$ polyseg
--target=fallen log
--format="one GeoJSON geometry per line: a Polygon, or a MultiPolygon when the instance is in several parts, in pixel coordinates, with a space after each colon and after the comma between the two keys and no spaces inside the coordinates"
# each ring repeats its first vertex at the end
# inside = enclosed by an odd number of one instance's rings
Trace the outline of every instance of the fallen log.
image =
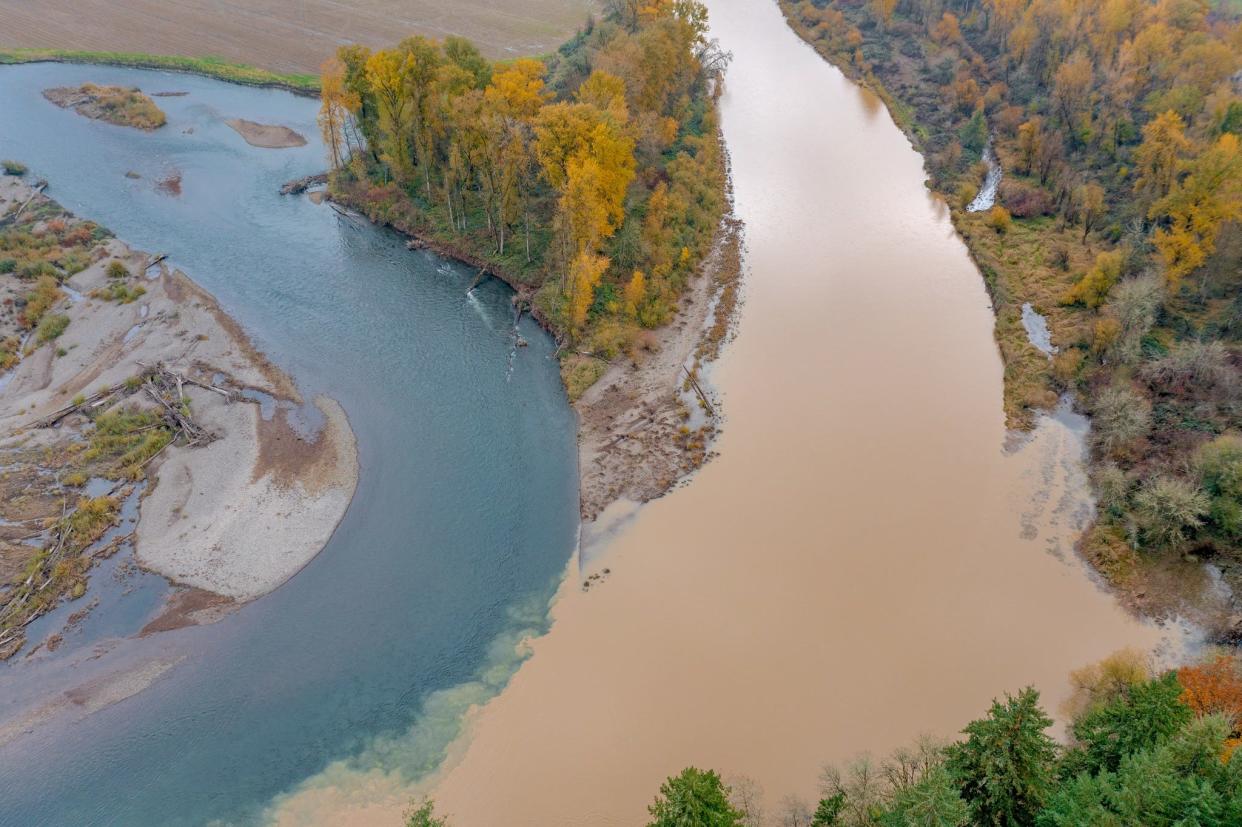
{"type": "Polygon", "coordinates": [[[683,364],[683,368],[693,388],[702,402],[709,416],[715,417],[715,411],[708,398],[697,381],[695,375],[687,368],[683,364]]]}
{"type": "Polygon", "coordinates": [[[0,225],[15,221],[32,201],[35,197],[43,192],[47,186],[46,182],[42,182],[36,185],[34,189],[26,200],[14,213],[0,220],[0,225]]]}
{"type": "Polygon", "coordinates": [[[322,184],[326,184],[328,179],[328,172],[322,172],[286,182],[280,189],[280,195],[295,195],[304,193],[309,187],[322,184]]]}

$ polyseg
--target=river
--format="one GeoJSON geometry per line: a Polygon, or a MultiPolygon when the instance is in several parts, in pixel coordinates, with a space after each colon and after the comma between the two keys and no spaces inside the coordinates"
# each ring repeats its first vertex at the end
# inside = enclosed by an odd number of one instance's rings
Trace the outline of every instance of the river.
{"type": "MultiPolygon", "coordinates": [[[[663,778],[690,764],[752,778],[763,788],[770,814],[791,793],[813,802],[820,767],[866,751],[881,754],[925,732],[950,737],[1002,692],[1035,684],[1054,715],[1067,691],[1067,672],[1128,645],[1177,652],[1182,632],[1149,626],[1127,615],[1084,569],[1072,546],[1091,509],[1081,462],[1084,421],[1067,410],[1042,420],[1032,436],[1017,441],[1005,431],[1001,368],[987,293],[941,202],[925,189],[923,163],[877,99],[845,79],[792,33],[772,1],[709,0],[713,32],[734,55],[721,104],[739,217],[746,222],[746,293],[738,334],[711,375],[727,415],[716,458],[687,485],[645,508],[602,550],[590,550],[591,568],[612,573],[588,591],[567,580],[553,609],[553,625],[503,693],[478,711],[436,784],[424,785],[457,827],[640,824],[663,778]]],[[[285,803],[289,824],[393,821],[413,789],[371,775],[339,773],[285,803]]]]}
{"type": "Polygon", "coordinates": [[[161,253],[216,295],[270,357],[294,376],[306,397],[323,392],[341,401],[358,436],[361,476],[355,500],[325,551],[286,585],[214,625],[130,639],[151,615],[150,588],[122,589],[131,611],[97,610],[55,655],[0,663],[0,730],[34,705],[119,668],[140,674],[151,663],[177,663],[144,692],[85,717],[69,711],[0,747],[0,825],[187,825],[258,822],[270,800],[337,760],[376,761],[414,777],[437,764],[466,707],[493,695],[518,664],[517,639],[546,629],[548,602],[572,553],[578,527],[574,416],[564,398],[550,340],[528,321],[521,322],[528,348],[514,349],[508,288],[491,280],[465,298],[473,272],[424,253],[409,252],[394,234],[339,218],[325,207],[276,194],[281,182],[321,170],[326,160],[315,122],[317,102],[278,91],[244,88],[192,76],[112,68],[47,64],[0,68],[0,157],[22,159],[65,207],[103,224],[138,248],[161,253]],[[42,88],[86,82],[134,84],[149,92],[182,91],[186,96],[156,98],[170,120],[159,132],[145,133],[89,120],[44,101],[42,88]],[[251,148],[223,122],[232,117],[289,125],[309,138],[307,147],[283,150],[251,148]],[[158,179],[180,172],[181,196],[159,190],[158,179]]]}

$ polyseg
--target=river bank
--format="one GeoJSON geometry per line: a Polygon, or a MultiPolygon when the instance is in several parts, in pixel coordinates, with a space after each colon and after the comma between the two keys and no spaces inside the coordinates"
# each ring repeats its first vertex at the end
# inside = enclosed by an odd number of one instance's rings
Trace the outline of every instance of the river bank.
{"type": "MultiPolygon", "coordinates": [[[[338,404],[324,397],[304,406],[291,379],[257,352],[237,323],[224,314],[212,296],[180,272],[79,220],[17,177],[0,177],[0,214],[24,211],[4,228],[9,240],[85,239],[72,272],[39,283],[47,293],[44,325],[55,319],[56,336],[40,334],[23,345],[20,360],[4,377],[0,393],[0,446],[7,458],[5,525],[38,525],[41,521],[74,523],[76,498],[89,496],[94,478],[147,483],[133,538],[114,538],[112,547],[132,541],[138,562],[177,584],[215,594],[234,606],[269,592],[291,577],[323,547],[347,508],[357,482],[358,466],[352,431],[338,404]],[[171,403],[156,382],[174,376],[178,387],[171,403]],[[164,423],[162,406],[171,406],[186,432],[164,423]]],[[[6,527],[6,627],[18,630],[56,604],[42,599],[37,610],[14,615],[25,592],[14,579],[32,571],[23,558],[38,554],[42,535],[20,538],[6,527]]],[[[65,559],[69,569],[49,569],[53,595],[81,596],[91,563],[90,556],[65,559]]],[[[155,618],[153,628],[169,628],[219,613],[181,612],[184,593],[175,594],[169,609],[181,620],[155,618]]],[[[25,291],[16,273],[0,275],[7,293],[20,297],[25,291]]],[[[107,498],[89,501],[102,509],[100,530],[116,519],[107,498]]],[[[20,633],[7,639],[6,654],[13,655],[20,633]]],[[[41,567],[55,563],[57,551],[41,567]]]]}
{"type": "MultiPolygon", "coordinates": [[[[585,524],[593,523],[609,506],[619,501],[641,504],[661,497],[708,461],[722,414],[698,378],[700,371],[719,355],[719,348],[733,328],[741,290],[743,226],[729,211],[723,218],[710,249],[687,284],[671,322],[644,333],[641,347],[611,361],[586,355],[607,365],[598,378],[578,399],[570,398],[578,419],[580,514],[585,524]]],[[[409,239],[411,249],[424,250],[479,268],[479,276],[493,276],[514,290],[514,304],[555,337],[559,333],[535,302],[531,286],[495,263],[449,241],[398,220],[376,217],[374,223],[391,228],[409,239]]],[[[335,191],[330,200],[353,210],[364,204],[346,192],[335,191]]]]}
{"type": "MultiPolygon", "coordinates": [[[[1229,517],[1234,495],[1215,484],[1204,463],[1231,444],[1239,424],[1236,340],[1229,322],[1241,230],[1225,223],[1216,255],[1183,279],[1160,247],[1168,217],[1152,212],[1151,196],[1135,176],[1157,115],[1128,98],[1069,126],[1065,120],[1088,100],[1111,99],[1118,77],[1092,68],[1106,61],[1101,51],[1078,61],[1082,87],[1072,103],[1050,108],[1046,101],[1062,94],[1068,71],[1051,80],[1028,66],[1035,53],[1006,64],[1003,30],[1034,13],[1023,5],[1011,19],[922,21],[901,10],[881,25],[871,8],[832,2],[817,4],[778,0],[789,26],[839,70],[876,94],[924,160],[929,189],[939,194],[986,286],[995,314],[994,335],[1005,366],[1004,399],[1009,426],[1025,430],[1068,395],[1094,425],[1087,460],[1100,506],[1078,548],[1130,609],[1156,619],[1190,615],[1217,642],[1231,644],[1242,638],[1242,607],[1232,593],[1242,591],[1242,555],[1229,517]],[[996,178],[995,167],[1005,170],[994,208],[975,210],[972,198],[996,178]],[[1160,508],[1180,497],[1187,509],[1162,522],[1160,508]],[[933,63],[948,71],[957,61],[953,84],[945,85],[933,63]],[[1027,326],[1032,317],[1043,327],[1037,338],[1027,326]]],[[[1187,109],[1183,153],[1208,153],[1214,139],[1202,113],[1187,109]]],[[[1199,22],[1179,36],[1211,39],[1229,31],[1230,14],[1215,28],[1199,22]]],[[[1100,32],[1108,26],[1095,14],[1073,23],[1051,19],[1040,24],[1100,32]]],[[[1160,73],[1147,79],[1146,101],[1185,77],[1160,73]]],[[[1131,22],[1137,29],[1160,24],[1155,7],[1131,22]]],[[[1100,51],[1115,36],[1123,50],[1131,45],[1125,33],[1113,32],[1095,41],[1100,51]]]]}

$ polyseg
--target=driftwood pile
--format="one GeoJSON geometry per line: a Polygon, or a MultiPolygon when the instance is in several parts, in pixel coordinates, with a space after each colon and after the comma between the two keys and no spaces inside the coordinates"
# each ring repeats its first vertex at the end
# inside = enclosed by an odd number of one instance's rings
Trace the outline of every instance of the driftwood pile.
{"type": "Polygon", "coordinates": [[[328,172],[323,172],[290,181],[281,186],[280,195],[294,195],[304,193],[308,188],[312,186],[325,184],[328,179],[328,172]]]}
{"type": "Polygon", "coordinates": [[[141,391],[159,406],[164,424],[172,430],[175,441],[182,437],[186,445],[200,445],[212,441],[215,436],[193,421],[185,404],[185,385],[193,386],[222,395],[230,402],[239,398],[235,391],[198,381],[169,369],[162,362],[152,366],[143,366],[144,370],[134,379],[103,389],[30,423],[26,427],[39,428],[54,427],[66,418],[76,413],[86,413],[111,405],[132,394],[141,391]]]}

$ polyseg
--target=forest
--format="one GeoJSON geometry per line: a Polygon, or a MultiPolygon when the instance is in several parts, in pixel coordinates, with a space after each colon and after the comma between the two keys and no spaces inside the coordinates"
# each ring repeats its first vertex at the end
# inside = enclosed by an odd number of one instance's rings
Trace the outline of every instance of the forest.
{"type": "Polygon", "coordinates": [[[728,198],[714,99],[729,57],[707,36],[706,9],[695,0],[613,0],[600,21],[593,20],[552,56],[491,63],[469,41],[453,36],[440,42],[416,35],[382,51],[347,45],[323,65],[321,125],[332,163],[331,198],[412,235],[439,251],[472,263],[509,282],[562,343],[562,372],[572,399],[599,377],[608,361],[649,344],[642,331],[667,323],[677,308],[679,294],[711,246],[728,198]]]}
{"type": "MultiPolygon", "coordinates": [[[[997,314],[996,336],[1005,365],[1005,410],[1011,427],[1027,428],[1067,390],[1092,419],[1092,476],[1100,511],[1083,550],[1128,602],[1154,615],[1167,611],[1152,572],[1190,557],[1216,562],[1234,588],[1242,582],[1242,450],[1238,347],[1242,324],[1242,5],[1230,0],[804,0],[780,0],[792,27],[834,63],[880,95],[926,160],[930,186],[942,194],[984,277],[997,314]],[[967,211],[983,180],[989,146],[1004,170],[998,198],[988,210],[967,211]],[[1024,305],[1047,318],[1056,352],[1048,356],[1033,346],[1023,325],[1024,305]]],[[[1212,631],[1222,639],[1238,639],[1242,627],[1226,618],[1212,631]]]]}

